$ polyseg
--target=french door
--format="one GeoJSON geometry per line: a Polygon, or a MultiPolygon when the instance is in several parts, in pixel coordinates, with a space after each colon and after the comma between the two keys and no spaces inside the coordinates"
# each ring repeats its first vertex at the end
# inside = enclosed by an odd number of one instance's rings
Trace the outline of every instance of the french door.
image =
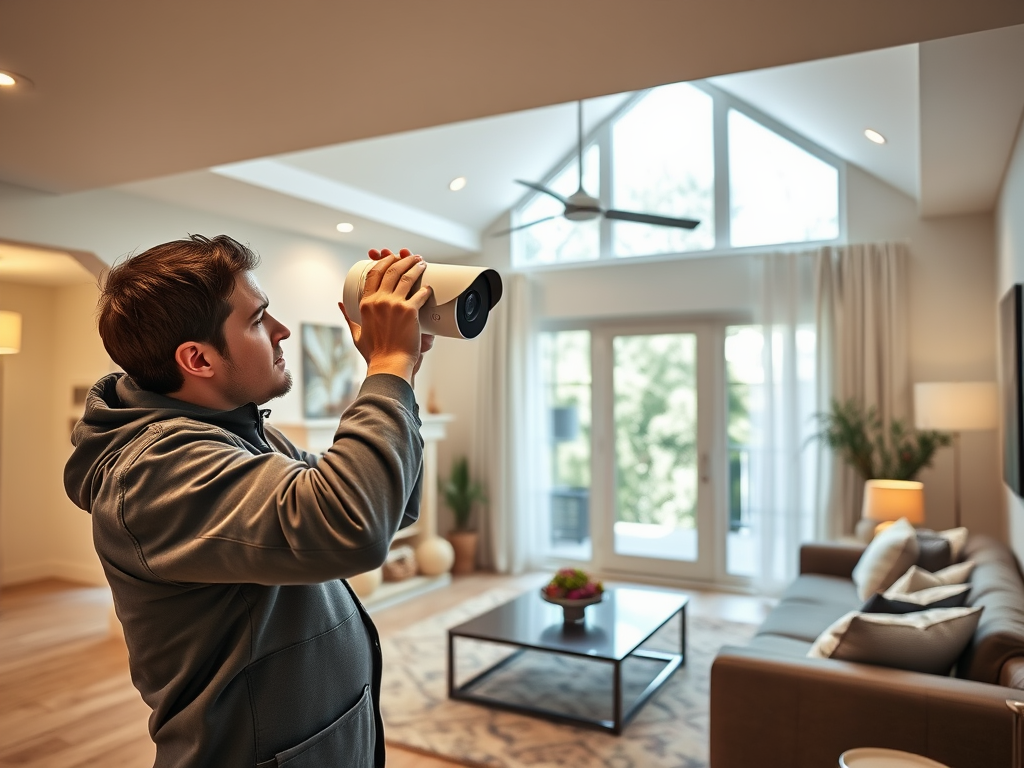
{"type": "Polygon", "coordinates": [[[722,570],[722,493],[715,491],[724,487],[723,462],[714,459],[724,455],[723,327],[712,324],[665,323],[595,327],[590,331],[593,362],[593,431],[591,523],[594,565],[602,570],[675,579],[714,580],[722,570]]]}

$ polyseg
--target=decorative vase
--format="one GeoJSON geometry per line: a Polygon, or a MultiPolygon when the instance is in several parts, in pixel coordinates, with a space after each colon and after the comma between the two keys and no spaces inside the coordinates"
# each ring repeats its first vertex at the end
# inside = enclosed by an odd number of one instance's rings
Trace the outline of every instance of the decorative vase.
{"type": "Polygon", "coordinates": [[[452,574],[467,574],[475,571],[475,565],[478,536],[477,531],[464,531],[454,530],[449,533],[447,537],[454,550],[454,563],[452,569],[452,574]]]}
{"type": "Polygon", "coordinates": [[[585,619],[585,607],[601,602],[603,598],[603,592],[588,598],[576,599],[571,599],[552,597],[547,594],[543,588],[541,590],[541,596],[545,601],[562,607],[564,624],[569,625],[582,624],[585,619]]]}
{"type": "Polygon", "coordinates": [[[440,575],[451,570],[455,557],[454,549],[450,542],[440,537],[434,536],[423,540],[416,548],[415,552],[420,571],[423,575],[430,576],[440,575]]]}

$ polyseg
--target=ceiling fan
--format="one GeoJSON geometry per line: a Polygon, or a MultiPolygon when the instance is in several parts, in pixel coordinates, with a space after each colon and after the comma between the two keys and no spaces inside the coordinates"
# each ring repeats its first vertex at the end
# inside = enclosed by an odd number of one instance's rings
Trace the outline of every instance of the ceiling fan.
{"type": "Polygon", "coordinates": [[[578,101],[578,147],[577,156],[579,172],[579,186],[576,192],[566,197],[538,183],[516,179],[517,183],[553,197],[564,205],[564,211],[560,214],[546,217],[494,233],[494,237],[505,235],[562,216],[571,221],[587,221],[603,216],[608,219],[687,229],[692,230],[700,224],[699,220],[680,218],[612,209],[603,209],[598,199],[588,194],[583,187],[583,138],[582,101],[578,101]]]}

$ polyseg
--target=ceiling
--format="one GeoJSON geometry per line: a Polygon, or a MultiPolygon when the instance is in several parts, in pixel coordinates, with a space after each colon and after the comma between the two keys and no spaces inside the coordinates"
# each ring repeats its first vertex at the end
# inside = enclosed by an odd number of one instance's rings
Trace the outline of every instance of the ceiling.
{"type": "MultiPolygon", "coordinates": [[[[678,3],[655,0],[498,4],[461,0],[326,3],[296,0],[285,6],[265,0],[186,1],[157,5],[120,0],[65,4],[59,16],[33,0],[4,0],[0,40],[0,67],[31,77],[33,88],[0,92],[0,181],[58,193],[118,185],[121,190],[354,245],[402,244],[436,256],[460,256],[478,249],[482,230],[522,196],[513,178],[537,179],[571,151],[575,138],[573,99],[585,98],[590,126],[619,104],[624,93],[669,82],[725,75],[717,83],[835,152],[925,202],[932,187],[956,187],[963,169],[945,179],[928,165],[968,134],[991,155],[968,202],[943,198],[937,209],[991,204],[1021,110],[1020,43],[1024,12],[1020,0],[913,0],[826,4],[811,0],[724,0],[678,3]],[[859,134],[869,121],[892,140],[878,153],[859,134]],[[446,184],[457,174],[470,178],[466,190],[452,194],[446,184]],[[354,223],[355,232],[343,236],[333,228],[341,219],[354,223]],[[986,35],[937,40],[987,30],[986,35]],[[933,119],[949,130],[931,132],[933,119]]],[[[967,172],[979,164],[968,156],[967,172]]]]}
{"type": "Polygon", "coordinates": [[[130,0],[61,3],[60,10],[36,0],[3,0],[0,30],[0,67],[27,76],[35,86],[20,93],[5,90],[0,98],[0,180],[54,193],[90,189],[197,170],[223,164],[485,117],[663,84],[883,48],[1024,23],[1024,4],[1017,0],[863,0],[838,4],[809,0],[690,0],[686,2],[597,0],[522,0],[515,4],[459,0],[352,0],[348,2],[247,0],[178,0],[173,3],[141,3],[130,0]]]}

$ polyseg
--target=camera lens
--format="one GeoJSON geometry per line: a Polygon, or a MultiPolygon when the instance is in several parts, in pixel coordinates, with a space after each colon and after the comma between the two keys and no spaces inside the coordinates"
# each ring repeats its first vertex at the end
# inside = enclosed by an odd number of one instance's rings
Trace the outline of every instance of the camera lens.
{"type": "Polygon", "coordinates": [[[467,321],[472,322],[476,319],[479,313],[481,304],[479,292],[472,290],[466,294],[464,301],[464,307],[465,317],[467,321]]]}

